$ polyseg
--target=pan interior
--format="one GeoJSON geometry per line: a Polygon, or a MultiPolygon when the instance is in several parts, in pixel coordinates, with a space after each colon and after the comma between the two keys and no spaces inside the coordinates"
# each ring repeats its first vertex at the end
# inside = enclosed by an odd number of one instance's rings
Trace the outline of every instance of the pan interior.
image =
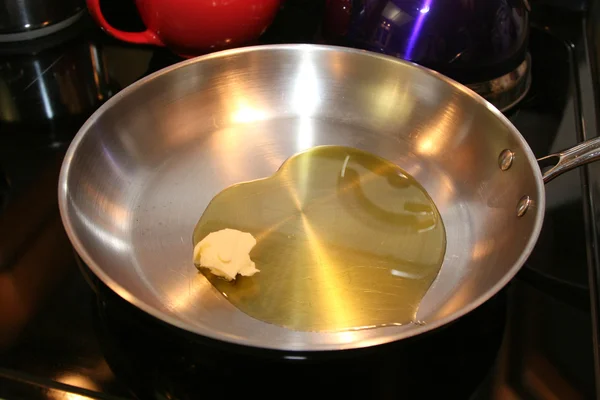
{"type": "Polygon", "coordinates": [[[476,95],[438,75],[408,63],[360,51],[320,46],[291,45],[258,47],[220,53],[177,65],[138,82],[111,99],[85,124],[71,146],[62,171],[59,192],[62,217],[72,242],[92,270],[117,293],[142,309],[174,325],[205,336],[246,345],[289,350],[320,350],[362,347],[399,339],[440,326],[471,310],[501,289],[520,267],[531,250],[541,227],[544,199],[539,169],[525,142],[508,121],[476,95]],[[318,145],[351,146],[390,160],[416,178],[436,203],[446,229],[446,254],[440,273],[422,301],[416,318],[424,324],[335,333],[297,332],[264,323],[243,314],[222,297],[192,264],[192,230],[211,198],[229,185],[271,176],[289,156],[318,145]],[[505,148],[515,152],[512,166],[504,172],[499,168],[498,157],[505,148]],[[527,194],[534,205],[520,219],[516,214],[517,202],[527,194]]]}

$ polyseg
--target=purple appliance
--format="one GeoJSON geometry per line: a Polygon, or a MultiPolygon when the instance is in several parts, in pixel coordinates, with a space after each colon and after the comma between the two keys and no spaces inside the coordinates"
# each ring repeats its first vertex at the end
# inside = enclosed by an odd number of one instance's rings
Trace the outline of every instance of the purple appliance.
{"type": "Polygon", "coordinates": [[[440,72],[468,86],[504,112],[525,97],[531,83],[530,73],[531,61],[527,51],[529,31],[529,4],[526,0],[328,0],[323,23],[323,37],[327,43],[361,48],[390,55],[412,61],[440,72]]]}

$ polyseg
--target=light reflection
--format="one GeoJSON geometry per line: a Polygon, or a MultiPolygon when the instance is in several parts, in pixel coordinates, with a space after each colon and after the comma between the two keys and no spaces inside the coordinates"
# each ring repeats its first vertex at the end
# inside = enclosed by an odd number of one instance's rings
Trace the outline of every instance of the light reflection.
{"type": "Polygon", "coordinates": [[[343,57],[340,54],[334,53],[330,55],[332,61],[331,62],[331,71],[334,79],[342,79],[347,69],[346,68],[345,62],[343,57]]]}
{"type": "Polygon", "coordinates": [[[472,281],[465,285],[461,286],[453,293],[448,297],[444,303],[440,305],[440,309],[436,311],[432,318],[436,320],[444,318],[462,309],[473,300],[475,296],[472,291],[472,281]]]}
{"type": "Polygon", "coordinates": [[[62,392],[59,394],[54,395],[56,396],[52,396],[52,398],[63,400],[91,400],[94,398],[83,395],[74,393],[68,393],[62,392]]]}
{"type": "Polygon", "coordinates": [[[416,142],[416,149],[419,154],[430,156],[434,156],[447,149],[447,143],[454,135],[456,125],[458,109],[455,103],[451,102],[441,112],[434,116],[433,120],[424,128],[424,132],[419,136],[416,142]]]}
{"type": "Polygon", "coordinates": [[[484,258],[490,254],[495,250],[495,239],[491,238],[484,241],[480,241],[476,242],[473,248],[471,255],[473,261],[478,261],[484,258]]]}
{"type": "MultiPolygon", "coordinates": [[[[378,87],[376,94],[372,102],[372,112],[383,121],[388,120],[392,115],[399,125],[407,120],[412,113],[416,105],[415,96],[403,87],[399,80],[378,87]]],[[[365,93],[365,95],[370,95],[370,93],[365,93]]]]}
{"type": "Polygon", "coordinates": [[[259,243],[265,239],[270,235],[273,233],[277,232],[279,228],[283,226],[288,222],[292,221],[296,216],[292,214],[284,218],[272,225],[263,230],[259,233],[257,234],[255,238],[258,243],[259,243]]]}
{"type": "Polygon", "coordinates": [[[321,102],[320,91],[317,72],[312,59],[312,54],[305,51],[296,76],[294,79],[294,85],[292,95],[292,106],[294,111],[301,116],[308,117],[314,114],[321,102]]]}
{"type": "Polygon", "coordinates": [[[84,191],[89,197],[99,208],[103,215],[108,215],[112,223],[118,227],[122,231],[129,231],[130,227],[130,213],[127,209],[112,201],[105,195],[99,191],[92,185],[86,182],[82,184],[84,191]]]}
{"type": "Polygon", "coordinates": [[[429,137],[426,137],[418,141],[418,149],[419,153],[424,154],[434,154],[436,153],[438,148],[433,138],[429,137]]]}
{"type": "MultiPolygon", "coordinates": [[[[315,263],[320,266],[314,270],[319,274],[315,278],[315,282],[322,286],[324,293],[329,293],[329,296],[320,298],[327,303],[323,305],[322,309],[327,311],[334,325],[338,326],[349,320],[351,316],[346,312],[357,309],[351,303],[351,299],[342,292],[340,292],[340,287],[337,281],[340,278],[331,269],[335,264],[328,256],[327,252],[323,247],[323,242],[311,225],[307,217],[302,213],[301,218],[308,243],[311,248],[315,263]]],[[[354,336],[351,332],[347,332],[347,336],[345,331],[341,336],[344,342],[353,342],[354,336]]]]}
{"type": "Polygon", "coordinates": [[[292,360],[306,360],[306,357],[304,356],[284,356],[285,359],[292,360]]]}
{"type": "Polygon", "coordinates": [[[405,54],[405,58],[408,60],[412,60],[413,51],[419,36],[422,29],[425,18],[430,10],[432,0],[425,0],[420,10],[420,14],[418,15],[411,34],[409,38],[408,43],[405,54]]]}
{"type": "Polygon", "coordinates": [[[130,244],[116,236],[111,232],[107,231],[94,221],[90,220],[87,216],[76,204],[73,198],[69,194],[69,203],[73,208],[76,219],[82,223],[88,231],[92,233],[95,237],[95,238],[104,243],[109,247],[116,251],[116,252],[123,253],[129,252],[131,247],[130,244]]]}
{"type": "Polygon", "coordinates": [[[216,167],[223,175],[231,178],[233,183],[240,180],[244,173],[245,157],[244,147],[245,145],[242,139],[244,133],[240,127],[232,127],[220,130],[217,135],[213,135],[214,143],[212,151],[217,161],[216,167]]]}
{"type": "Polygon", "coordinates": [[[314,146],[314,129],[313,122],[310,118],[303,116],[299,117],[298,130],[296,136],[296,148],[297,152],[301,151],[306,150],[314,146]]]}
{"type": "MultiPolygon", "coordinates": [[[[101,62],[97,50],[94,46],[90,44],[89,47],[90,57],[92,65],[92,71],[95,85],[96,89],[101,87],[101,79],[100,75],[101,67],[101,62]]],[[[97,90],[97,93],[96,93],[98,100],[102,101],[104,96],[100,90],[97,90]]]]}
{"type": "Polygon", "coordinates": [[[267,113],[261,109],[255,108],[251,106],[246,103],[245,99],[240,99],[239,104],[237,110],[233,113],[232,118],[233,123],[247,123],[259,121],[267,119],[267,113]]]}
{"type": "MultiPolygon", "coordinates": [[[[315,280],[319,285],[323,287],[323,292],[331,294],[329,296],[320,298],[327,303],[322,305],[322,309],[327,311],[335,325],[339,325],[350,318],[347,311],[355,309],[350,302],[350,298],[340,291],[340,287],[337,282],[338,276],[330,269],[335,263],[329,259],[327,252],[323,247],[323,242],[307,217],[303,211],[303,201],[298,193],[293,187],[289,187],[288,191],[296,207],[299,212],[307,242],[311,248],[311,252],[315,263],[320,266],[314,270],[319,273],[315,280]]],[[[346,334],[350,335],[348,342],[352,342],[354,335],[350,332],[345,332],[340,335],[346,334]]]]}
{"type": "Polygon", "coordinates": [[[261,98],[257,96],[256,90],[245,82],[236,74],[226,74],[224,84],[219,86],[219,96],[227,103],[229,110],[229,118],[232,123],[237,123],[242,124],[255,122],[265,120],[269,118],[269,114],[264,106],[264,102],[261,98]]]}
{"type": "MultiPolygon", "coordinates": [[[[139,133],[135,135],[130,135],[125,132],[121,140],[124,146],[127,138],[131,137],[134,145],[129,151],[136,150],[135,155],[142,159],[162,154],[161,152],[173,152],[178,148],[185,146],[198,139],[199,133],[199,126],[207,128],[216,123],[214,115],[211,122],[206,116],[199,117],[205,113],[203,109],[191,111],[189,104],[194,102],[193,97],[201,98],[201,93],[190,95],[186,101],[177,101],[168,105],[168,108],[159,115],[153,115],[146,112],[135,115],[135,119],[130,126],[134,126],[137,132],[141,132],[145,130],[151,130],[159,134],[155,136],[160,142],[155,144],[156,148],[148,146],[142,138],[138,139],[139,133]]],[[[126,125],[123,129],[127,129],[126,125]]]]}
{"type": "MultiPolygon", "coordinates": [[[[115,158],[113,150],[111,150],[103,140],[100,143],[102,150],[102,152],[108,162],[106,164],[115,175],[121,180],[127,180],[130,178],[130,174],[123,168],[115,158]]],[[[128,135],[122,135],[123,143],[131,143],[128,135]]],[[[128,152],[132,149],[127,148],[128,152]]]]}
{"type": "MultiPolygon", "coordinates": [[[[64,384],[72,386],[76,388],[81,388],[93,391],[99,391],[100,389],[97,384],[87,377],[83,375],[72,373],[68,373],[57,377],[57,381],[64,384]]],[[[56,393],[49,393],[53,399],[66,399],[73,400],[92,399],[90,397],[80,394],[69,392],[65,392],[61,391],[56,393]]]]}
{"type": "Polygon", "coordinates": [[[397,269],[392,269],[391,272],[392,275],[408,279],[421,279],[425,276],[421,274],[414,274],[403,271],[395,270],[397,269]]]}
{"type": "Polygon", "coordinates": [[[444,208],[449,204],[451,204],[455,194],[454,182],[452,180],[448,175],[440,175],[439,179],[440,183],[440,187],[438,191],[437,190],[438,195],[435,200],[439,211],[444,208]]]}
{"type": "MultiPolygon", "coordinates": [[[[36,59],[33,63],[37,78],[34,82],[38,83],[41,99],[46,116],[49,120],[54,118],[54,113],[52,105],[46,84],[46,80],[40,78],[59,60],[53,61],[55,62],[43,70],[41,69],[40,62],[36,59]]],[[[31,85],[30,83],[25,89],[31,85]]]]}
{"type": "Polygon", "coordinates": [[[187,283],[187,290],[180,286],[175,290],[174,290],[172,295],[169,295],[170,303],[168,307],[171,311],[182,312],[186,312],[190,306],[194,306],[195,302],[203,296],[200,295],[208,289],[208,283],[201,274],[197,274],[194,278],[190,276],[187,283]]]}
{"type": "Polygon", "coordinates": [[[345,332],[340,332],[338,335],[340,342],[345,343],[353,343],[356,339],[357,341],[357,333],[349,331],[345,332]]]}

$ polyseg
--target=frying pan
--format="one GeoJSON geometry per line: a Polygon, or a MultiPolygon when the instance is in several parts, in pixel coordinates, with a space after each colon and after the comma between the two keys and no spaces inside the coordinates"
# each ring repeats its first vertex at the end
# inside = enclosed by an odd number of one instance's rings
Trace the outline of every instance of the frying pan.
{"type": "Polygon", "coordinates": [[[499,111],[469,89],[431,70],[398,59],[364,51],[338,47],[294,44],[249,47],[221,52],[178,63],[132,84],[104,104],[81,128],[67,151],[59,181],[59,205],[64,226],[75,248],[92,272],[117,294],[144,311],[172,325],[203,336],[240,345],[279,350],[315,351],[360,348],[399,340],[438,328],[470,312],[504,287],[519,270],[534,247],[543,223],[545,201],[544,184],[559,174],[600,157],[600,140],[594,139],[542,160],[552,167],[543,173],[522,135],[499,111]],[[392,161],[418,179],[439,208],[447,233],[447,249],[440,273],[420,303],[414,324],[344,332],[299,332],[255,320],[232,306],[192,265],[192,230],[208,203],[219,192],[232,184],[271,176],[289,156],[318,145],[342,145],[361,149],[392,161]]]}

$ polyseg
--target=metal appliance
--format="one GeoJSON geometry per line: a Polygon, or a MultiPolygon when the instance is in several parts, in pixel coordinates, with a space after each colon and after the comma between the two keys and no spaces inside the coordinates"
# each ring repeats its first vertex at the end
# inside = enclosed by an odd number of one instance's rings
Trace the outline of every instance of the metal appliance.
{"type": "Polygon", "coordinates": [[[85,2],[82,0],[2,0],[0,7],[0,42],[14,42],[34,39],[54,33],[76,22],[85,13],[85,2]]]}
{"type": "Polygon", "coordinates": [[[483,1],[457,0],[328,0],[323,21],[324,38],[327,42],[362,48],[409,60],[438,71],[465,84],[504,112],[519,102],[526,94],[531,84],[531,59],[527,51],[529,32],[529,0],[489,0],[483,1]]]}

